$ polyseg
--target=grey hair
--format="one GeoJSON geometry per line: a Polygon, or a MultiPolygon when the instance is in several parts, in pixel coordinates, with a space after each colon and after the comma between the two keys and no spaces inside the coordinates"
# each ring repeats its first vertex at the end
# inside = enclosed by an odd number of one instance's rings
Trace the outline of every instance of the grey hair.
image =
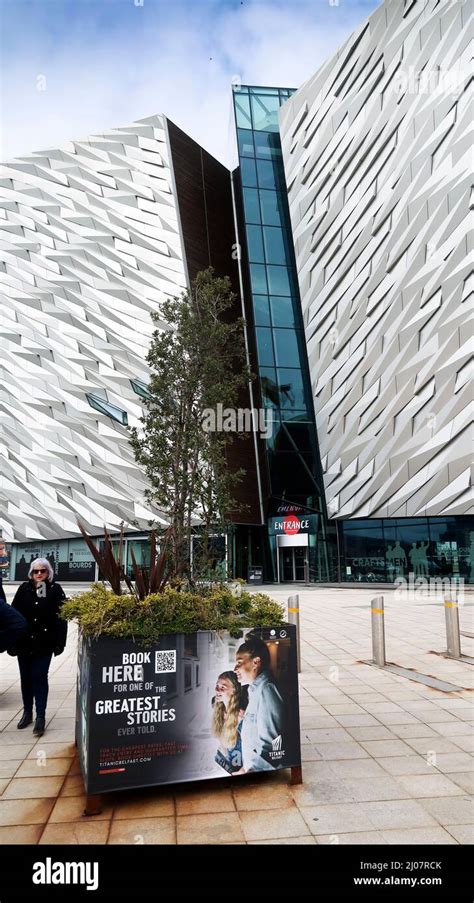
{"type": "Polygon", "coordinates": [[[54,579],[54,572],[52,567],[50,563],[47,559],[43,558],[38,558],[31,562],[28,573],[28,576],[31,580],[32,571],[39,566],[46,568],[48,573],[48,579],[51,583],[54,579]]]}

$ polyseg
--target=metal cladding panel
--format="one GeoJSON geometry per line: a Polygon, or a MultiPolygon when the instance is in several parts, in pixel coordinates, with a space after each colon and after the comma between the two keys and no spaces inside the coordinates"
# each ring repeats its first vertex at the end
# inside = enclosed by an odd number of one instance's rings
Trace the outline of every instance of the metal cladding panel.
{"type": "Polygon", "coordinates": [[[473,512],[471,469],[472,447],[472,226],[470,220],[472,153],[472,90],[468,53],[473,24],[473,5],[459,0],[387,0],[280,110],[281,135],[328,511],[332,518],[461,515],[473,512]]]}
{"type": "Polygon", "coordinates": [[[22,541],[78,535],[77,515],[91,531],[101,532],[104,524],[115,530],[123,520],[127,528],[145,528],[153,516],[144,498],[146,483],[135,463],[125,427],[89,406],[86,394],[97,395],[126,413],[129,425],[137,424],[142,412],[140,398],[133,390],[130,380],[149,380],[145,358],[152,334],[151,314],[164,297],[180,294],[187,284],[164,118],[157,115],[118,129],[14,160],[2,168],[0,223],[2,242],[0,269],[1,288],[0,421],[0,523],[4,539],[22,541]]]}

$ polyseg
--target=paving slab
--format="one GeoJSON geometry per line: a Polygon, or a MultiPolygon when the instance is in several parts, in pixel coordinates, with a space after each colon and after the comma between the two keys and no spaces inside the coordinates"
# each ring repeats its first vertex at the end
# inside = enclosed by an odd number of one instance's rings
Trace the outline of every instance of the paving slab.
{"type": "Polygon", "coordinates": [[[238,783],[210,782],[107,794],[100,817],[84,818],[85,797],[74,742],[76,661],[76,630],[70,628],[66,654],[54,660],[50,675],[47,731],[40,740],[16,727],[22,708],[17,661],[3,655],[0,679],[0,843],[80,844],[183,843],[227,845],[256,844],[465,844],[474,842],[470,798],[473,781],[473,668],[431,653],[443,645],[444,620],[440,606],[399,605],[391,589],[384,590],[388,656],[395,664],[464,688],[449,694],[363,663],[371,656],[370,602],[374,594],[372,590],[274,586],[261,589],[284,602],[296,590],[300,595],[303,669],[300,678],[303,785],[290,786],[288,772],[250,777],[238,783]]]}

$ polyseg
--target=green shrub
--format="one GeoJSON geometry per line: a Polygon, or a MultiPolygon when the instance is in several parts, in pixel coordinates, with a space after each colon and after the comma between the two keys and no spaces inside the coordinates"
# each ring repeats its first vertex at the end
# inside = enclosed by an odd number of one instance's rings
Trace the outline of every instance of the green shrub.
{"type": "Polygon", "coordinates": [[[63,605],[62,614],[66,620],[76,619],[84,635],[95,637],[103,635],[125,638],[130,637],[152,643],[165,633],[193,633],[199,630],[226,630],[236,634],[245,627],[259,627],[279,625],[284,622],[284,612],[281,604],[262,593],[252,594],[244,591],[237,598],[227,585],[215,586],[200,592],[182,590],[168,585],[162,593],[149,595],[142,602],[130,595],[118,595],[101,584],[93,584],[90,590],[74,597],[63,605]]]}

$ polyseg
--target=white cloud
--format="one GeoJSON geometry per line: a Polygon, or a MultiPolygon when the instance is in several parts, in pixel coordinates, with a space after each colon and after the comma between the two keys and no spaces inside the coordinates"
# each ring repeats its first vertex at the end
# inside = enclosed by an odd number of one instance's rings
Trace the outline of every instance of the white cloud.
{"type": "Polygon", "coordinates": [[[4,139],[1,157],[9,158],[122,125],[162,111],[224,163],[233,163],[233,127],[231,117],[231,78],[238,74],[244,83],[298,86],[336,49],[375,6],[376,1],[340,0],[340,6],[331,6],[329,0],[289,2],[266,0],[230,6],[219,3],[183,3],[167,16],[165,6],[147,9],[146,4],[133,10],[138,26],[111,21],[111,26],[90,34],[76,21],[52,42],[47,25],[19,44],[19,52],[4,63],[2,121],[4,139]],[[45,76],[45,91],[38,76],[45,76]]]}

